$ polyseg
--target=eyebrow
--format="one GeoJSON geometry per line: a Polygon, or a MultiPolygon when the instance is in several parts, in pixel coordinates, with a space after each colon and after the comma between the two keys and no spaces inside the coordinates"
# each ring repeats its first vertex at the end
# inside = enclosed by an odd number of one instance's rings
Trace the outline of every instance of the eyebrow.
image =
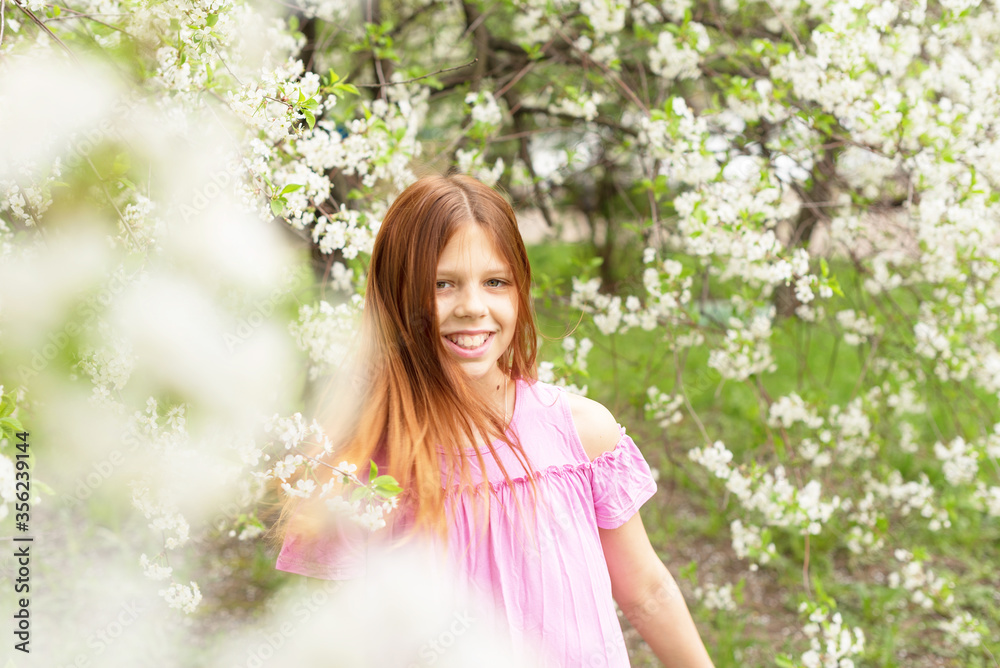
{"type": "MultiPolygon", "coordinates": [[[[481,272],[484,274],[494,274],[513,275],[513,271],[507,266],[492,266],[481,272]]],[[[451,275],[457,273],[465,273],[460,270],[457,270],[447,267],[442,270],[438,270],[436,275],[451,275]]]]}

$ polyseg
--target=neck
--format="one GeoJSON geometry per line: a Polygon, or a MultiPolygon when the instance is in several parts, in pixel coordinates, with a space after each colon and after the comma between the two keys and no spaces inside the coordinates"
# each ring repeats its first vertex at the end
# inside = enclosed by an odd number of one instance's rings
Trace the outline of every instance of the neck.
{"type": "Polygon", "coordinates": [[[497,366],[484,376],[473,383],[482,401],[495,409],[499,415],[504,416],[506,422],[510,420],[514,403],[511,395],[514,394],[514,383],[510,381],[506,374],[497,366]]]}

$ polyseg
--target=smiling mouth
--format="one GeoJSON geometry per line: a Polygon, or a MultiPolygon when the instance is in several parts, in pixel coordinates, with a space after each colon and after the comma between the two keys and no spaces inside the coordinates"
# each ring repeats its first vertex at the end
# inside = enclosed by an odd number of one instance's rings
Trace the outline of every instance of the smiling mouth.
{"type": "Polygon", "coordinates": [[[475,350],[481,347],[493,334],[491,333],[484,333],[475,335],[447,335],[444,337],[461,348],[468,350],[475,350]]]}

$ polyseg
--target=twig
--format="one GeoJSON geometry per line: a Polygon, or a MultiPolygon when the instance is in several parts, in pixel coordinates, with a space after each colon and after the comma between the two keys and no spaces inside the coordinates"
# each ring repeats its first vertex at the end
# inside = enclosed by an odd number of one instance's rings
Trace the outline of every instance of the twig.
{"type": "Polygon", "coordinates": [[[137,250],[142,250],[143,246],[136,237],[131,227],[126,220],[123,214],[117,204],[111,196],[104,182],[104,178],[91,160],[89,156],[85,156],[85,159],[98,179],[98,181],[106,197],[116,211],[123,226],[134,243],[137,250]]]}
{"type": "Polygon", "coordinates": [[[460,42],[464,40],[478,28],[493,11],[491,7],[488,11],[480,14],[467,27],[461,36],[458,41],[460,42]]]}
{"type": "Polygon", "coordinates": [[[680,392],[684,400],[685,405],[689,413],[695,422],[699,429],[706,445],[710,444],[711,440],[703,424],[692,406],[685,390],[683,386],[681,366],[676,349],[674,349],[674,356],[676,379],[676,387],[680,392]]]}
{"type": "MultiPolygon", "coordinates": [[[[124,17],[129,15],[125,12],[101,12],[85,13],[66,6],[60,6],[60,11],[68,11],[73,13],[73,16],[59,15],[61,16],[46,17],[45,22],[64,20],[78,18],[85,18],[92,19],[97,16],[101,16],[124,17]]],[[[116,26],[108,26],[118,29],[116,26]]]]}
{"type": "Polygon", "coordinates": [[[13,0],[15,5],[33,21],[37,25],[59,44],[74,61],[77,61],[76,57],[63,41],[57,36],[29,9],[21,4],[20,0],[13,0]]]}
{"type": "Polygon", "coordinates": [[[499,99],[509,88],[515,84],[528,73],[533,69],[537,61],[531,61],[526,65],[506,84],[498,91],[494,95],[495,98],[499,99]]]}
{"type": "Polygon", "coordinates": [[[767,4],[779,20],[786,31],[790,34],[798,49],[799,53],[804,53],[805,49],[795,33],[790,26],[783,15],[775,6],[771,0],[765,0],[767,4]]]}
{"type": "Polygon", "coordinates": [[[880,343],[880,337],[876,337],[874,340],[867,356],[861,372],[851,394],[851,400],[855,397],[863,382],[880,343]]]}
{"type": "Polygon", "coordinates": [[[995,666],[1000,666],[1000,664],[994,656],[990,651],[986,645],[983,645],[983,648],[992,660],[995,666]]]}
{"type": "MultiPolygon", "coordinates": [[[[651,187],[646,189],[648,202],[649,204],[653,229],[658,231],[660,226],[660,222],[654,189],[651,187]]],[[[654,159],[652,170],[651,169],[652,174],[650,179],[650,183],[655,183],[655,175],[659,172],[660,166],[660,159],[654,159]]]]}
{"type": "MultiPolygon", "coordinates": [[[[776,456],[783,462],[787,461],[787,457],[786,446],[790,446],[791,442],[786,429],[783,424],[779,422],[778,427],[781,434],[782,444],[780,447],[771,430],[764,410],[765,406],[768,414],[774,402],[764,386],[760,374],[754,374],[755,379],[760,401],[757,403],[762,412],[762,417],[764,424],[770,443],[774,448],[776,456]]],[[[748,378],[747,385],[752,387],[748,378]]]]}
{"type": "Polygon", "coordinates": [[[5,26],[5,10],[6,0],[0,0],[0,46],[2,46],[2,42],[4,34],[5,26]]]}
{"type": "Polygon", "coordinates": [[[842,207],[844,203],[833,200],[829,201],[813,202],[804,201],[800,203],[800,208],[807,208],[842,207]]]}
{"type": "Polygon", "coordinates": [[[488,143],[492,143],[512,140],[533,135],[563,131],[563,127],[552,127],[550,128],[537,128],[489,138],[487,139],[488,143]]]}
{"type": "Polygon", "coordinates": [[[642,219],[641,214],[632,202],[630,198],[621,185],[617,180],[613,180],[613,184],[616,190],[637,221],[642,219]]]}
{"type": "Polygon", "coordinates": [[[352,84],[358,87],[366,87],[377,88],[390,86],[410,83],[439,74],[456,70],[471,66],[477,62],[479,58],[474,58],[473,60],[463,65],[439,70],[414,78],[402,81],[387,82],[371,84],[352,84]]]}
{"type": "Polygon", "coordinates": [[[840,338],[838,337],[834,339],[833,351],[832,350],[825,381],[825,385],[829,387],[832,381],[835,365],[839,350],[840,338]]]}
{"type": "Polygon", "coordinates": [[[281,0],[271,0],[277,4],[285,7],[291,9],[298,11],[302,11],[302,6],[293,3],[285,2],[281,0]]]}
{"type": "Polygon", "coordinates": [[[811,590],[809,582],[810,543],[810,536],[808,531],[805,536],[805,549],[803,569],[803,583],[806,591],[811,597],[811,590]]]}
{"type": "Polygon", "coordinates": [[[581,49],[560,29],[556,27],[556,33],[573,49],[582,55],[583,59],[597,65],[609,78],[619,86],[628,98],[642,110],[644,114],[649,115],[649,109],[629,86],[613,71],[604,64],[591,58],[587,52],[581,49]]]}
{"type": "MultiPolygon", "coordinates": [[[[566,112],[553,111],[547,108],[522,105],[518,104],[517,109],[526,113],[542,113],[555,118],[559,118],[573,122],[579,122],[582,118],[566,112]]],[[[590,121],[598,124],[634,137],[638,134],[636,131],[621,124],[608,117],[600,116],[596,116],[590,121]]]]}
{"type": "Polygon", "coordinates": [[[54,21],[82,19],[88,19],[98,24],[127,35],[134,38],[135,37],[120,27],[105,22],[93,17],[98,16],[125,16],[125,13],[99,13],[87,14],[68,7],[62,7],[59,9],[71,12],[74,14],[51,17],[46,19],[46,23],[54,21]]]}
{"type": "Polygon", "coordinates": [[[223,64],[226,69],[233,77],[237,83],[242,87],[243,83],[233,70],[229,66],[227,61],[222,56],[218,49],[213,46],[211,47],[214,52],[216,56],[223,64]]]}

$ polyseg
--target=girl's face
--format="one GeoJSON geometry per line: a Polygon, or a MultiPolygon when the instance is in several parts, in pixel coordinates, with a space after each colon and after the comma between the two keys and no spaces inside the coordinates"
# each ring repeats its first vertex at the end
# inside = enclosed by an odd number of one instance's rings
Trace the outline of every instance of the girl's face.
{"type": "Polygon", "coordinates": [[[470,222],[461,226],[447,243],[438,261],[436,280],[436,301],[439,326],[445,348],[454,360],[458,362],[471,379],[480,381],[486,389],[494,386],[501,375],[497,362],[509,347],[513,339],[517,317],[517,297],[512,272],[502,256],[497,253],[492,242],[478,223],[470,222]]]}

